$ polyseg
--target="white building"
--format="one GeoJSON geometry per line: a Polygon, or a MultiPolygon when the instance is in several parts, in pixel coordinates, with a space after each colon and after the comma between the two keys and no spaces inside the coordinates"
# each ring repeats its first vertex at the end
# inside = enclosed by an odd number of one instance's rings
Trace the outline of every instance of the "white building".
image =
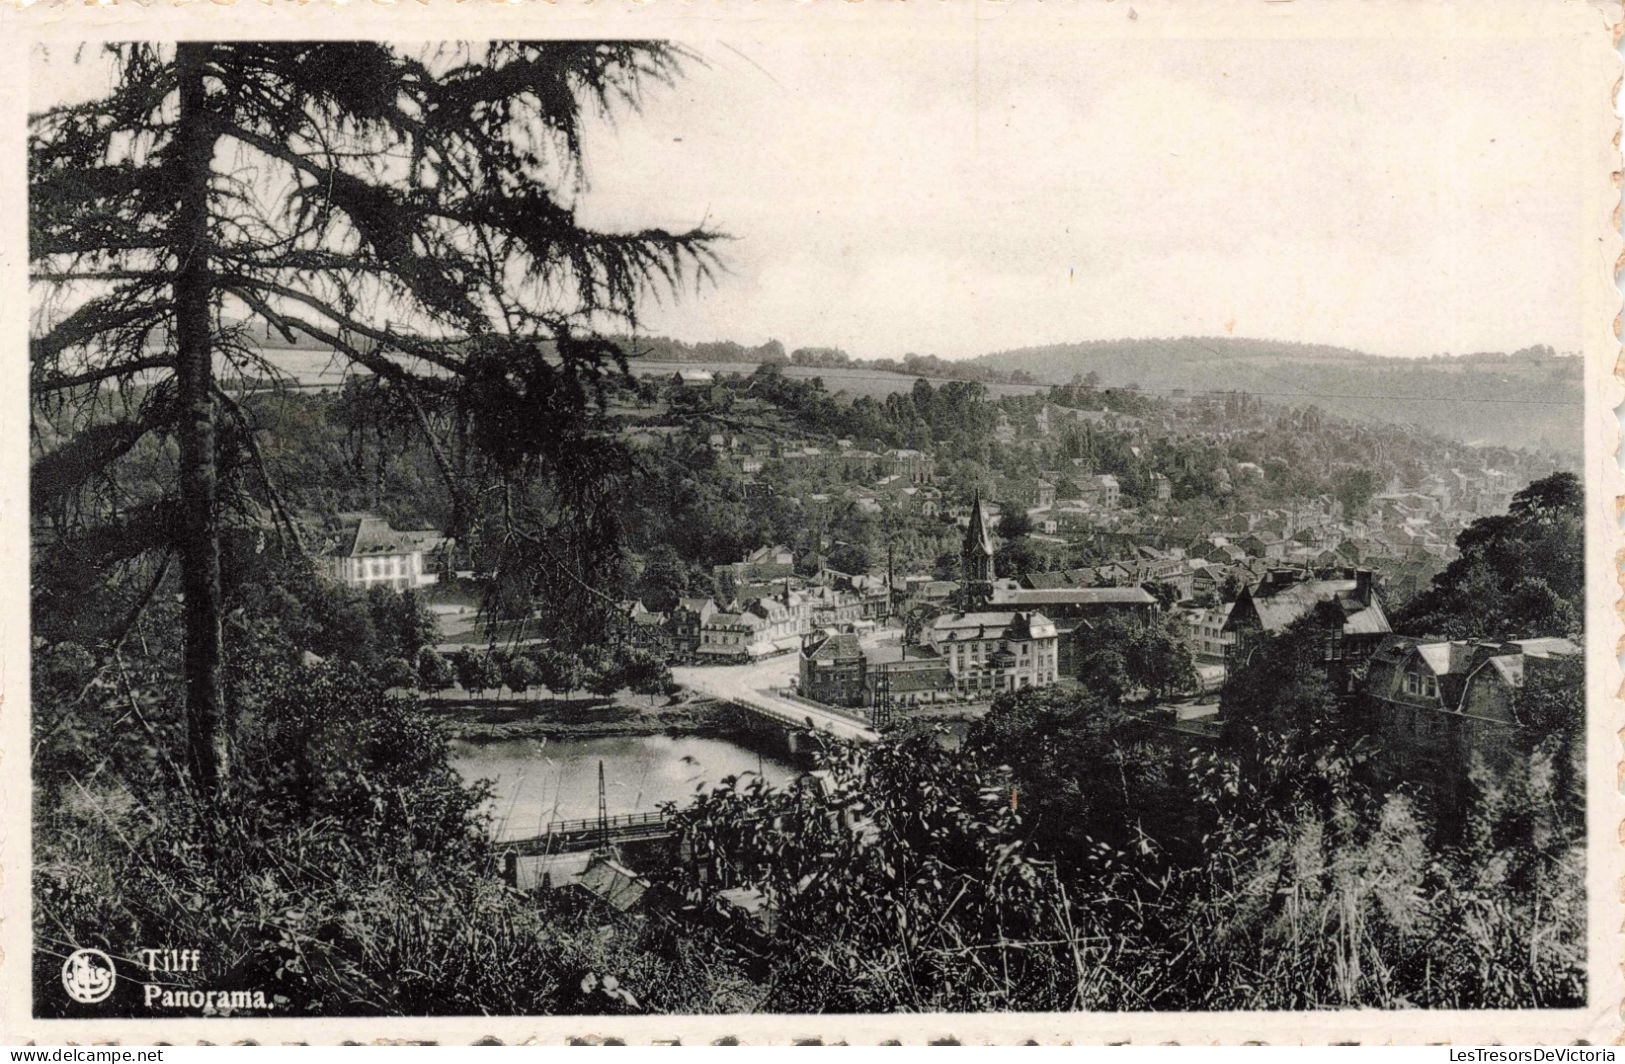
{"type": "Polygon", "coordinates": [[[353,528],[345,528],[336,547],[325,558],[328,571],[336,579],[350,587],[365,590],[375,586],[384,586],[399,591],[431,585],[437,582],[438,574],[429,570],[424,561],[425,555],[443,548],[447,542],[445,535],[433,530],[395,530],[384,519],[363,515],[353,528]]]}
{"type": "Polygon", "coordinates": [[[1213,608],[1197,607],[1179,610],[1185,626],[1187,645],[1199,663],[1223,663],[1226,652],[1225,648],[1234,641],[1234,635],[1224,633],[1224,626],[1234,603],[1223,603],[1213,608]]]}
{"type": "Polygon", "coordinates": [[[990,697],[998,692],[1054,685],[1058,674],[1058,636],[1055,624],[1039,612],[1009,612],[979,611],[964,613],[948,613],[938,616],[922,633],[927,645],[941,656],[954,680],[956,690],[963,695],[990,697]]]}

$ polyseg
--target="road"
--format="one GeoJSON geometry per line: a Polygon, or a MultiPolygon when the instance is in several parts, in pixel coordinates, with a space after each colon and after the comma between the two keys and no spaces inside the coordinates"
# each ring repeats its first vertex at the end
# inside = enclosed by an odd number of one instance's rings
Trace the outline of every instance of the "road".
{"type": "Polygon", "coordinates": [[[796,675],[798,664],[797,654],[786,654],[745,665],[723,666],[679,666],[672,669],[673,677],[679,684],[706,695],[740,704],[785,723],[804,726],[810,721],[814,728],[843,738],[871,742],[879,738],[874,730],[846,716],[772,694],[770,689],[787,687],[796,675]]]}

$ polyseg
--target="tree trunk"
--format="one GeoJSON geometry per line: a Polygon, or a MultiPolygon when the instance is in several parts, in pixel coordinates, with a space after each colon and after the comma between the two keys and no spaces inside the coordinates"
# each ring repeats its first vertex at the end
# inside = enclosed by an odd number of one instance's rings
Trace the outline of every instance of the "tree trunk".
{"type": "Polygon", "coordinates": [[[230,756],[225,725],[217,485],[211,330],[211,288],[208,223],[211,169],[216,135],[208,118],[204,67],[209,45],[183,42],[176,47],[180,110],[176,133],[179,191],[172,246],[176,261],[174,288],[177,385],[181,410],[178,430],[180,523],[179,552],[182,570],[185,698],[189,765],[202,798],[217,798],[229,778],[230,756]]]}

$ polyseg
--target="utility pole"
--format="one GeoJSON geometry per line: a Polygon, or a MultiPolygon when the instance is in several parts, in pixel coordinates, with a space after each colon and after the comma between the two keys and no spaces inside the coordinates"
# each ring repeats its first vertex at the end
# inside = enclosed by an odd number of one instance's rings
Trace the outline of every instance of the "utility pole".
{"type": "Polygon", "coordinates": [[[893,593],[895,574],[895,562],[894,539],[892,528],[892,515],[889,508],[886,512],[885,528],[886,532],[886,604],[887,614],[885,619],[889,619],[894,612],[893,599],[893,593]]]}
{"type": "Polygon", "coordinates": [[[609,851],[609,827],[604,769],[603,761],[601,759],[598,763],[598,824],[600,840],[600,850],[609,851]]]}
{"type": "Polygon", "coordinates": [[[890,670],[882,665],[879,670],[875,704],[871,709],[871,725],[878,730],[889,724],[893,718],[894,710],[891,693],[891,681],[890,670]]]}

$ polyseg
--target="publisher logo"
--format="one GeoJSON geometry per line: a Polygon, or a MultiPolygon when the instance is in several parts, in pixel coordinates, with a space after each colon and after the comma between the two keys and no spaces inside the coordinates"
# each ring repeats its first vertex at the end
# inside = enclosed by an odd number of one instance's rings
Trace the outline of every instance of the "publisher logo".
{"type": "Polygon", "coordinates": [[[112,992],[117,977],[112,960],[102,951],[92,948],[78,949],[66,959],[62,971],[62,980],[67,993],[74,1001],[85,1004],[97,1003],[107,998],[112,992]]]}

